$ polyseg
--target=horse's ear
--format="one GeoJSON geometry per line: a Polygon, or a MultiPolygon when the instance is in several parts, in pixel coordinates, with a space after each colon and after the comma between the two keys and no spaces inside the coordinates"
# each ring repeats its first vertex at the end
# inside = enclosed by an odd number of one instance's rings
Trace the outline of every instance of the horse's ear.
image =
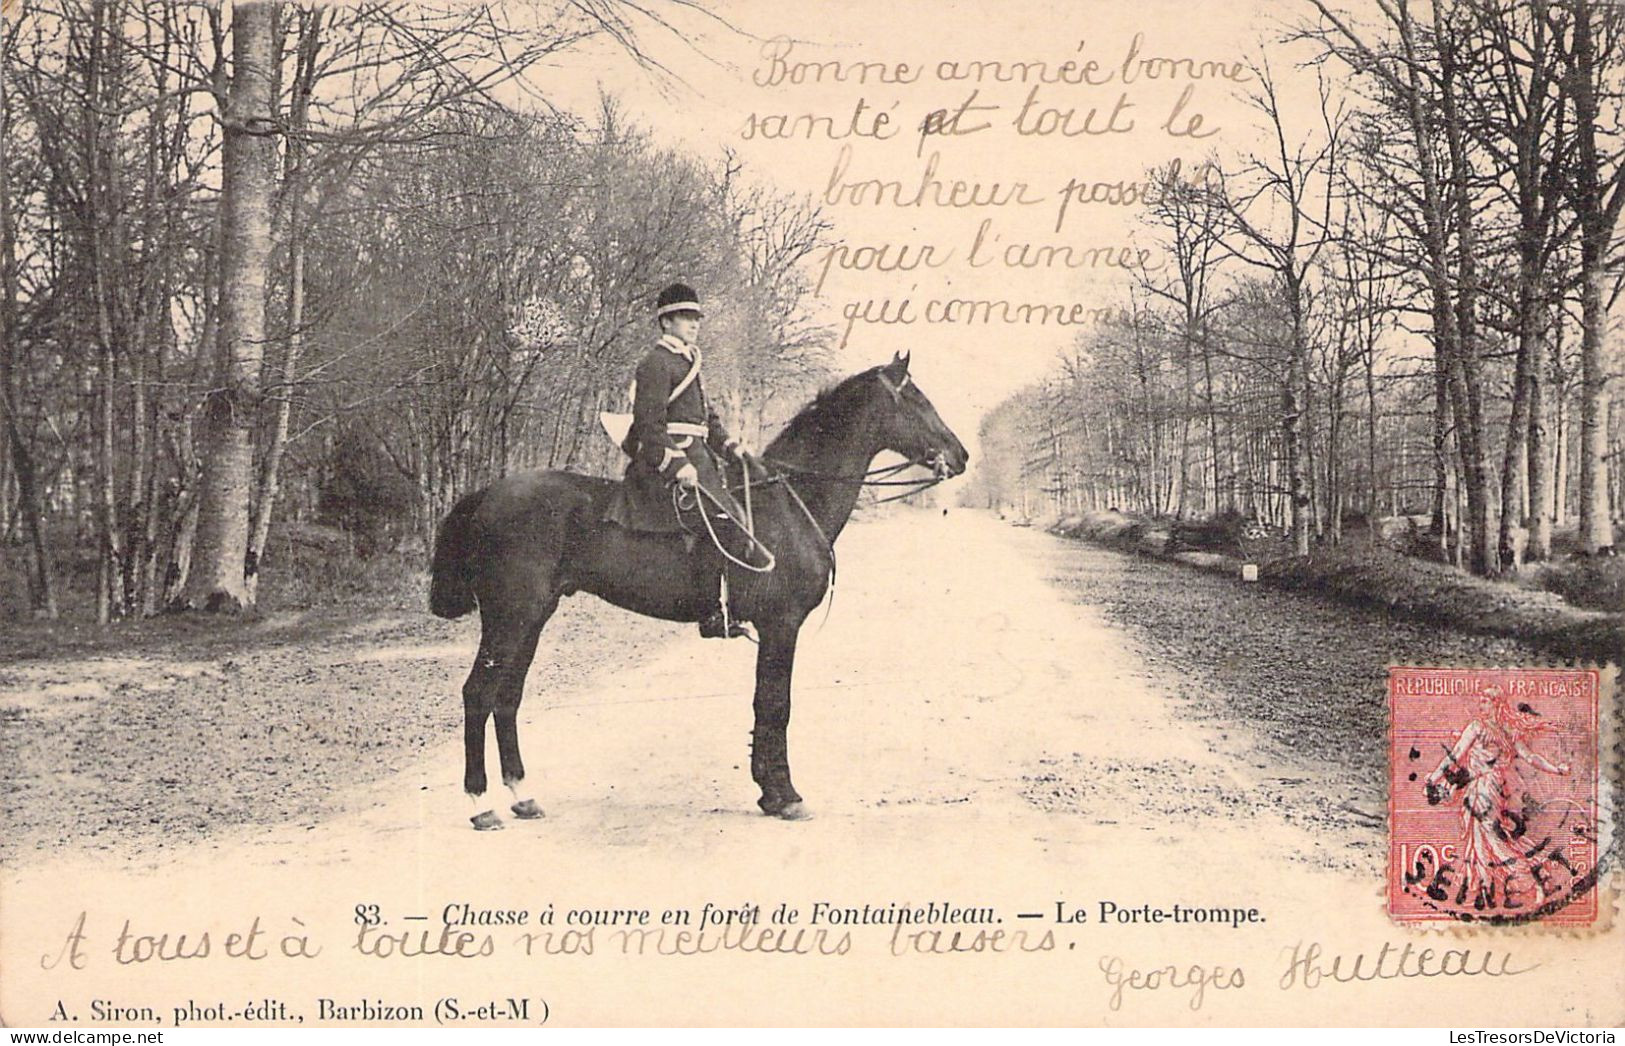
{"type": "Polygon", "coordinates": [[[905,350],[894,354],[894,358],[886,369],[897,374],[903,374],[907,373],[909,364],[909,351],[905,350]]]}

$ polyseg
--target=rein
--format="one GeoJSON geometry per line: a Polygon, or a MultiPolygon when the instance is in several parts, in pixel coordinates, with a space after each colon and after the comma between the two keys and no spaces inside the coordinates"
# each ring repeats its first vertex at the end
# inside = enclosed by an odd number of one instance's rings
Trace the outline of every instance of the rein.
{"type": "MultiPolygon", "coordinates": [[[[743,527],[737,519],[734,524],[746,537],[753,548],[761,553],[766,562],[759,566],[733,555],[721,540],[711,520],[711,515],[700,503],[701,498],[710,501],[717,509],[726,511],[726,506],[702,486],[696,486],[693,504],[698,508],[700,516],[711,542],[721,555],[734,564],[753,573],[765,574],[771,572],[777,563],[773,552],[755,536],[753,521],[744,521],[743,527]]],[[[684,504],[684,493],[681,488],[674,485],[672,489],[673,506],[681,523],[681,509],[684,504]]],[[[749,478],[747,474],[746,482],[748,491],[749,478]]]]}
{"type": "MultiPolygon", "coordinates": [[[[694,487],[694,505],[698,507],[707,535],[720,554],[739,567],[756,574],[767,574],[776,567],[776,556],[755,534],[751,492],[754,485],[749,462],[741,460],[742,485],[747,518],[741,529],[753,547],[761,552],[766,560],[766,566],[757,566],[734,556],[723,544],[700,500],[704,498],[720,509],[725,508],[718,499],[702,486],[694,487]]],[[[785,475],[771,474],[760,482],[761,487],[780,483],[811,525],[828,552],[826,622],[833,605],[834,588],[837,572],[837,562],[834,547],[826,532],[785,475]]],[[[675,484],[672,488],[673,506],[680,520],[684,494],[675,484]]]]}
{"type": "MultiPolygon", "coordinates": [[[[934,462],[928,459],[913,459],[872,469],[856,475],[846,475],[827,473],[777,460],[763,459],[765,464],[805,477],[832,482],[856,483],[861,486],[876,487],[904,486],[914,488],[902,493],[875,499],[874,503],[879,504],[912,496],[945,481],[948,476],[935,474],[925,479],[902,479],[886,478],[913,467],[931,468],[936,473],[934,462]]],[[[788,481],[782,474],[773,477],[767,482],[788,481]]]]}
{"type": "MultiPolygon", "coordinates": [[[[766,560],[766,566],[758,566],[736,557],[724,546],[700,500],[707,499],[720,509],[725,508],[716,497],[702,487],[695,487],[694,499],[711,542],[726,559],[751,573],[764,574],[773,571],[776,561],[775,554],[755,535],[752,486],[781,484],[822,541],[829,555],[826,618],[832,605],[837,569],[833,542],[790,481],[790,475],[829,482],[850,483],[872,487],[909,487],[907,491],[874,500],[878,504],[913,496],[949,479],[942,454],[935,454],[868,469],[856,475],[829,473],[775,459],[757,458],[752,454],[740,460],[746,520],[733,522],[766,560]],[[923,479],[895,478],[901,472],[916,467],[931,469],[931,475],[923,479]],[[754,461],[768,476],[758,481],[753,479],[751,465],[754,461]]],[[[902,393],[911,380],[907,374],[894,386],[882,371],[877,376],[897,407],[905,405],[902,393]]],[[[679,488],[673,486],[673,508],[680,510],[683,498],[679,488]]],[[[918,405],[907,403],[917,413],[921,413],[918,405]]]]}

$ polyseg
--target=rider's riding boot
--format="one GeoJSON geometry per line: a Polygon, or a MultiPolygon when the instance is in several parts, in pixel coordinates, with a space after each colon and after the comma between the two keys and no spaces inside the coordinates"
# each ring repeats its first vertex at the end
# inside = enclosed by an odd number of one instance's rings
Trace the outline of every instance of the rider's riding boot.
{"type": "Polygon", "coordinates": [[[709,596],[707,604],[711,608],[699,621],[700,635],[705,638],[730,638],[750,635],[749,631],[741,622],[730,620],[724,609],[721,592],[722,564],[707,555],[705,565],[701,566],[700,584],[704,586],[709,596]]]}
{"type": "Polygon", "coordinates": [[[720,604],[699,622],[700,635],[705,638],[723,638],[746,637],[751,634],[744,624],[737,621],[728,620],[720,604]]]}

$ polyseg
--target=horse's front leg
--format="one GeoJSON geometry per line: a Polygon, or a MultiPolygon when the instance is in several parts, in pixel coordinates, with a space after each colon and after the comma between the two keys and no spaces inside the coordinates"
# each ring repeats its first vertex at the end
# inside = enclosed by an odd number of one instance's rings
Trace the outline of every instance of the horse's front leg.
{"type": "Polygon", "coordinates": [[[763,791],[757,803],[765,813],[791,820],[805,819],[809,814],[791,781],[787,750],[787,731],[791,706],[791,682],[795,649],[799,628],[798,623],[780,622],[760,623],[760,644],[757,660],[751,768],[753,779],[763,791]]]}

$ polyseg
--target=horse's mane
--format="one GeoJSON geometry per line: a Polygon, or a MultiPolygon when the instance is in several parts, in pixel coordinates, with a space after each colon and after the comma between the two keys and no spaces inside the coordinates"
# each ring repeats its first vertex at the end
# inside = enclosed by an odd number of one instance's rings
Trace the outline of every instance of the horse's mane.
{"type": "Polygon", "coordinates": [[[824,386],[815,395],[811,401],[801,408],[767,446],[769,452],[780,450],[848,426],[853,412],[866,392],[862,379],[871,377],[881,368],[873,367],[824,386]]]}

